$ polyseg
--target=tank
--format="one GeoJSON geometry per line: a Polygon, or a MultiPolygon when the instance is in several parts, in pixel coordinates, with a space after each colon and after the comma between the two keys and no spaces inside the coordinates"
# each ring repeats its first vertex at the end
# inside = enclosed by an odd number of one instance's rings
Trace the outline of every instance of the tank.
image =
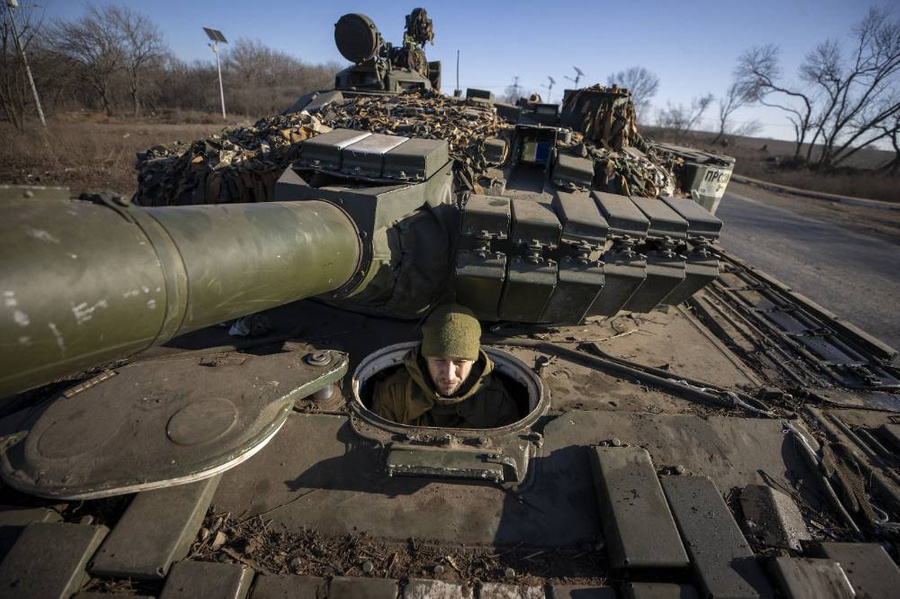
{"type": "MultiPolygon", "coordinates": [[[[277,159],[286,162],[270,183],[225,198],[228,177],[252,179],[252,167],[224,168],[212,184],[206,170],[176,170],[198,154],[154,158],[181,178],[149,186],[133,200],[104,192],[71,199],[63,189],[0,187],[0,258],[3,300],[0,328],[0,596],[15,597],[132,595],[170,597],[889,597],[896,587],[900,383],[895,350],[717,246],[723,224],[702,204],[725,188],[692,189],[696,177],[678,148],[654,148],[637,133],[627,90],[597,87],[568,91],[560,107],[534,101],[508,107],[477,92],[453,100],[423,89],[401,93],[386,87],[328,90],[306,100],[304,138],[279,147],[277,159]],[[483,322],[482,344],[517,401],[519,420],[502,428],[466,429],[406,426],[372,412],[372,387],[394,371],[420,338],[420,322],[432,307],[450,301],[469,305],[483,322]],[[443,137],[414,119],[437,107],[451,117],[479,124],[475,141],[443,137]],[[393,118],[362,120],[357,109],[386,109],[393,118]],[[161,190],[178,187],[188,193],[166,197],[161,190]]],[[[337,45],[357,58],[341,84],[395,58],[368,17],[348,14],[336,26],[337,45]]],[[[414,11],[407,20],[407,48],[421,48],[432,29],[425,13],[414,11]]]]}

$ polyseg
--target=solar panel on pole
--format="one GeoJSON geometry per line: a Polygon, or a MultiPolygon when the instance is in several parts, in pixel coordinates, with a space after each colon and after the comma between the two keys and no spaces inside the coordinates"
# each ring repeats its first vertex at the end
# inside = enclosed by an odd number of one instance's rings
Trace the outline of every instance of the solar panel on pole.
{"type": "Polygon", "coordinates": [[[227,120],[224,98],[224,91],[222,79],[220,62],[219,58],[218,43],[228,43],[221,31],[205,27],[203,29],[212,43],[210,45],[216,57],[217,68],[219,81],[221,105],[223,120],[227,120]]]}
{"type": "Polygon", "coordinates": [[[228,43],[221,31],[205,27],[202,27],[210,39],[215,42],[228,43]]]}

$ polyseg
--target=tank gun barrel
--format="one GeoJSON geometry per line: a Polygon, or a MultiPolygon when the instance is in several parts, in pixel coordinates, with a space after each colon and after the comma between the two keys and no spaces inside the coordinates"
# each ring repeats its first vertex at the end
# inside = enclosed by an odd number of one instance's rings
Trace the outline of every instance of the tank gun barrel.
{"type": "Polygon", "coordinates": [[[3,305],[0,318],[0,398],[157,345],[186,332],[340,288],[356,272],[361,254],[359,234],[351,219],[337,206],[320,201],[144,208],[107,199],[101,202],[30,199],[0,199],[0,289],[3,305]]]}

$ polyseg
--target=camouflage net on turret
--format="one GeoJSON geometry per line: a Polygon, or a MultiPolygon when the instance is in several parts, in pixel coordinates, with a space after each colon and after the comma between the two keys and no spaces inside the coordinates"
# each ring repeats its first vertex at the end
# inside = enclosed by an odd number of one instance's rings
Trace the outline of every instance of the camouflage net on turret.
{"type": "Polygon", "coordinates": [[[585,139],[603,148],[620,151],[629,146],[643,148],[644,143],[638,131],[636,114],[630,91],[626,89],[615,87],[606,87],[598,85],[567,92],[561,107],[562,113],[570,113],[573,118],[573,129],[583,135],[585,139]]]}
{"type": "MultiPolygon", "coordinates": [[[[224,129],[221,134],[189,144],[179,143],[151,148],[138,156],[138,201],[144,205],[172,205],[271,201],[278,176],[299,156],[300,142],[336,127],[404,136],[448,140],[457,188],[481,191],[479,179],[491,166],[485,158],[485,143],[492,138],[510,138],[514,125],[501,119],[492,105],[482,101],[453,99],[434,92],[424,92],[389,96],[358,96],[333,102],[311,113],[305,111],[261,119],[250,126],[224,129]]],[[[678,165],[648,149],[636,129],[633,106],[626,90],[612,90],[596,86],[567,95],[566,107],[596,107],[595,117],[584,113],[582,132],[575,132],[572,145],[563,151],[591,159],[595,164],[594,186],[603,191],[646,197],[671,194],[674,186],[672,172],[678,165]]]]}
{"type": "Polygon", "coordinates": [[[575,132],[576,146],[566,151],[571,154],[592,160],[594,167],[593,187],[599,190],[622,195],[653,198],[674,195],[683,161],[672,154],[664,154],[650,147],[638,132],[636,114],[630,91],[616,86],[606,87],[598,84],[589,87],[568,91],[564,97],[561,109],[575,132]]]}
{"type": "Polygon", "coordinates": [[[433,92],[389,96],[360,96],[334,102],[311,114],[304,111],[260,120],[251,126],[227,129],[219,135],[187,145],[157,146],[138,156],[138,198],[142,205],[159,205],[271,201],[275,182],[282,171],[298,158],[299,142],[336,127],[406,136],[448,140],[458,185],[473,190],[475,175],[486,168],[483,155],[484,141],[513,128],[500,119],[492,105],[483,102],[454,100],[433,92]]]}
{"type": "Polygon", "coordinates": [[[305,112],[262,119],[251,126],[225,129],[221,134],[188,144],[177,142],[168,146],[156,146],[138,155],[136,167],[138,171],[138,186],[137,199],[141,205],[177,205],[215,203],[240,203],[272,201],[275,182],[287,166],[298,158],[301,141],[330,130],[305,112]]]}

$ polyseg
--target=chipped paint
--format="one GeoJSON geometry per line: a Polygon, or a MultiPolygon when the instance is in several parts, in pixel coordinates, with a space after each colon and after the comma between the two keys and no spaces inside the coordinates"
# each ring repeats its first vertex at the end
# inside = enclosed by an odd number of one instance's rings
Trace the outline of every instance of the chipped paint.
{"type": "Polygon", "coordinates": [[[31,343],[31,337],[27,336],[20,336],[18,340],[19,344],[26,345],[30,345],[31,343]]]}
{"type": "Polygon", "coordinates": [[[156,300],[152,299],[147,301],[147,305],[150,310],[155,309],[156,305],[156,300]]]}
{"type": "Polygon", "coordinates": [[[20,310],[15,310],[13,314],[14,321],[21,327],[25,327],[29,325],[30,321],[27,314],[20,310]]]}
{"type": "Polygon", "coordinates": [[[15,293],[12,291],[5,291],[3,295],[4,295],[4,305],[8,308],[15,308],[18,304],[15,298],[15,293]]]}
{"type": "Polygon", "coordinates": [[[53,322],[49,322],[48,326],[55,337],[56,341],[61,353],[62,357],[66,357],[67,353],[65,342],[63,337],[58,329],[53,322]]]}
{"type": "Polygon", "coordinates": [[[104,308],[108,307],[107,301],[103,299],[96,302],[93,306],[89,306],[85,301],[78,305],[72,305],[72,312],[75,317],[77,324],[80,325],[85,323],[93,318],[93,313],[99,308],[104,308]]]}
{"type": "Polygon", "coordinates": [[[69,253],[67,254],[72,260],[77,259],[77,254],[73,253],[69,253]]]}
{"type": "Polygon", "coordinates": [[[138,291],[140,290],[134,289],[136,290],[132,290],[122,293],[122,297],[126,299],[132,297],[138,296],[140,292],[138,291]]]}
{"type": "Polygon", "coordinates": [[[37,229],[29,227],[26,227],[28,235],[36,239],[49,243],[60,244],[60,240],[47,231],[41,229],[37,229]]]}

